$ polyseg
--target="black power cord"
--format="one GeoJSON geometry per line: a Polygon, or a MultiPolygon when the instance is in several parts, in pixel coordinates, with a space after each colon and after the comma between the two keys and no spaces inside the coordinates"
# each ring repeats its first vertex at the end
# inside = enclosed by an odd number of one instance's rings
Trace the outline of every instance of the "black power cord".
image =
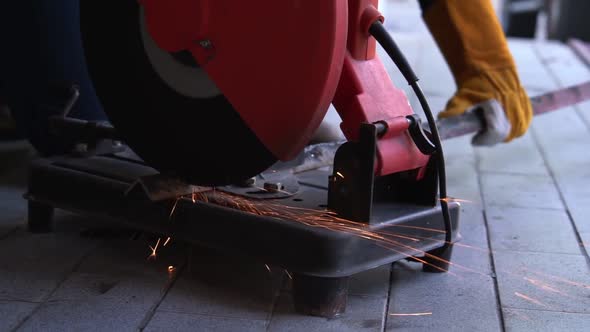
{"type": "Polygon", "coordinates": [[[434,154],[437,158],[437,170],[438,174],[441,208],[443,216],[445,229],[445,245],[438,250],[444,251],[451,245],[452,239],[452,228],[447,199],[445,159],[441,141],[435,119],[422,90],[418,83],[419,80],[405,57],[393,39],[384,26],[381,21],[376,21],[370,27],[369,32],[385,50],[414,91],[427,118],[430,129],[436,150],[434,154]]]}

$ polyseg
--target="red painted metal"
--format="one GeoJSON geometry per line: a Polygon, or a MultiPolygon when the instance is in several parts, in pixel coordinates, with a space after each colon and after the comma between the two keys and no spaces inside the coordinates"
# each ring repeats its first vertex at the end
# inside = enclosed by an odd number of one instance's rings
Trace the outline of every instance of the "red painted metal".
{"type": "Polygon", "coordinates": [[[173,52],[188,49],[234,107],[244,121],[266,147],[279,159],[286,160],[294,158],[308,143],[326,113],[338,85],[346,48],[348,8],[347,2],[342,0],[296,1],[261,0],[253,1],[214,0],[142,0],[148,31],[160,48],[173,52]]]}
{"type": "Polygon", "coordinates": [[[381,137],[381,139],[388,139],[402,134],[409,129],[410,123],[406,116],[400,116],[399,117],[387,119],[382,120],[381,122],[386,125],[387,129],[385,133],[381,137]]]}
{"type": "Polygon", "coordinates": [[[353,58],[357,60],[369,60],[375,58],[376,43],[375,39],[370,37],[369,31],[370,25],[377,20],[384,21],[384,18],[381,13],[377,10],[379,0],[349,0],[348,40],[347,44],[348,50],[353,58]]]}
{"type": "MultiPolygon", "coordinates": [[[[358,139],[360,123],[365,122],[372,123],[380,121],[385,121],[414,114],[403,91],[395,88],[383,65],[378,57],[364,61],[354,60],[350,54],[345,59],[344,68],[339,86],[333,102],[343,121],[341,127],[347,139],[354,141],[358,139]]],[[[393,137],[387,135],[379,140],[377,144],[377,175],[384,175],[422,167],[428,163],[429,157],[421,153],[416,146],[408,133],[404,131],[393,137]]]]}
{"type": "Polygon", "coordinates": [[[187,0],[169,0],[165,1],[153,0],[138,0],[139,4],[143,6],[148,31],[150,35],[156,42],[159,47],[170,52],[176,52],[189,49],[191,45],[197,44],[202,39],[206,39],[206,35],[209,27],[210,10],[209,1],[187,0]]]}
{"type": "MultiPolygon", "coordinates": [[[[343,120],[341,127],[348,140],[357,140],[361,122],[392,121],[413,114],[406,96],[394,86],[382,63],[375,55],[376,43],[367,30],[374,21],[384,19],[378,10],[378,0],[351,0],[291,1],[259,0],[255,2],[228,0],[141,0],[149,33],[160,47],[171,52],[189,50],[232,104],[241,117],[268,149],[280,159],[289,160],[299,153],[308,142],[327,111],[329,104],[333,102],[343,120]]],[[[377,176],[424,167],[430,159],[419,151],[402,125],[380,139],[377,145],[377,176]]]]}
{"type": "MultiPolygon", "coordinates": [[[[333,103],[343,121],[341,127],[347,139],[353,141],[358,139],[360,123],[365,122],[372,123],[380,121],[390,123],[413,113],[405,93],[394,86],[387,72],[379,58],[375,54],[376,45],[374,38],[370,37],[368,31],[370,23],[383,17],[374,11],[378,4],[378,0],[349,0],[349,34],[348,49],[340,82],[333,103]],[[369,22],[362,20],[368,17],[373,19],[369,22]]],[[[407,131],[402,131],[394,129],[378,140],[377,149],[376,175],[385,175],[403,171],[425,167],[430,158],[421,153],[413,142],[407,131]]]]}

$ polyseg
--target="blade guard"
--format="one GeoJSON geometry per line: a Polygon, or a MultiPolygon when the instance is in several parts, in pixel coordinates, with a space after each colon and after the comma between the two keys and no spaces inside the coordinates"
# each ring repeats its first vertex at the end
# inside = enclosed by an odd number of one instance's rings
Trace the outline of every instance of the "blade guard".
{"type": "Polygon", "coordinates": [[[375,56],[376,42],[368,33],[369,27],[376,19],[384,20],[377,8],[379,0],[359,0],[285,1],[261,0],[256,2],[224,0],[141,0],[149,33],[160,47],[170,52],[188,50],[224,94],[242,118],[267,148],[280,160],[290,160],[298,154],[310,140],[332,102],[343,120],[341,127],[348,140],[357,141],[361,123],[382,122],[395,125],[377,143],[375,174],[379,176],[425,167],[430,158],[420,152],[407,132],[405,117],[414,114],[403,91],[395,88],[381,61],[375,56]]]}
{"type": "Polygon", "coordinates": [[[314,132],[325,115],[335,93],[342,70],[346,47],[347,25],[347,2],[342,0],[294,1],[260,0],[256,1],[215,0],[142,0],[148,31],[159,47],[170,52],[188,50],[207,73],[247,125],[276,157],[282,160],[291,160],[309,143],[314,132]]]}

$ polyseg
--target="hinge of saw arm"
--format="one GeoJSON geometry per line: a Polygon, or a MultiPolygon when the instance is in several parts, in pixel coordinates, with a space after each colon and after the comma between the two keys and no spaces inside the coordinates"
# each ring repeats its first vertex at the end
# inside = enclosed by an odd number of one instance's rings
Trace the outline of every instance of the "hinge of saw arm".
{"type": "MultiPolygon", "coordinates": [[[[385,129],[382,123],[363,123],[360,127],[360,133],[359,140],[346,142],[340,146],[334,158],[333,172],[329,179],[328,208],[343,218],[368,224],[379,222],[378,217],[373,215],[373,204],[396,202],[416,206],[435,206],[437,202],[437,178],[436,158],[432,158],[424,168],[379,176],[375,175],[377,142],[385,129]]],[[[432,145],[425,131],[421,129],[420,122],[413,118],[408,129],[420,150],[425,154],[434,152],[432,145]]]]}

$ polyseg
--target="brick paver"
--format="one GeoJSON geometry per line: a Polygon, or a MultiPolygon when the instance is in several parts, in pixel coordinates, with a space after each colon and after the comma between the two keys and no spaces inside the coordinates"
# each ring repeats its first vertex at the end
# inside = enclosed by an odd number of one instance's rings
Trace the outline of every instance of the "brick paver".
{"type": "Polygon", "coordinates": [[[558,331],[579,332],[584,332],[588,330],[588,322],[590,322],[590,315],[573,313],[561,313],[539,310],[504,309],[504,315],[506,318],[506,332],[521,331],[550,332],[558,331]]]}

